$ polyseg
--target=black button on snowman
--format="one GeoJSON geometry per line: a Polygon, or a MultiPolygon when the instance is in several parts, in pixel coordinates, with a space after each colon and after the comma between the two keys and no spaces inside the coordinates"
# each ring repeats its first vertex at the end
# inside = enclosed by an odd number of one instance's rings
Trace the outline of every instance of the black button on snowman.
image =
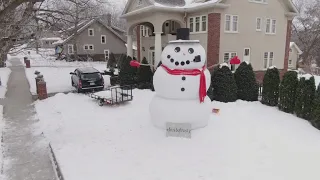
{"type": "Polygon", "coordinates": [[[179,123],[191,123],[193,129],[206,126],[210,117],[211,111],[211,100],[205,95],[210,85],[211,77],[210,72],[205,68],[206,60],[206,53],[198,40],[189,40],[189,28],[182,28],[177,31],[177,41],[170,41],[163,51],[161,57],[161,64],[156,71],[153,78],[153,82],[156,94],[152,100],[150,106],[150,110],[152,122],[158,127],[165,128],[166,122],[179,123]]]}

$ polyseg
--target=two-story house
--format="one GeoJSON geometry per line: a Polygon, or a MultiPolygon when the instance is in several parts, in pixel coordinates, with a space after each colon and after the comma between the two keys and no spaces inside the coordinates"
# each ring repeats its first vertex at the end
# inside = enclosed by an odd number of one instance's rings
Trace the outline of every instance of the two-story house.
{"type": "Polygon", "coordinates": [[[289,56],[288,63],[288,68],[291,69],[297,69],[297,65],[299,60],[299,58],[302,53],[301,49],[298,46],[295,42],[290,42],[289,56]]]}
{"type": "MultiPolygon", "coordinates": [[[[207,54],[207,66],[211,67],[216,64],[229,61],[233,56],[237,56],[243,61],[247,61],[251,63],[256,73],[258,80],[262,80],[265,70],[271,66],[275,66],[285,72],[288,68],[288,62],[291,33],[292,20],[297,14],[297,10],[290,0],[174,0],[170,1],[166,0],[128,0],[122,16],[127,20],[127,43],[132,44],[133,29],[138,26],[142,31],[138,31],[137,39],[138,59],[145,57],[152,63],[157,64],[160,60],[162,50],[170,40],[175,40],[176,29],[182,27],[186,27],[190,28],[190,39],[199,40],[202,45],[206,50],[207,54]]],[[[126,53],[130,56],[133,52],[129,45],[126,53]]],[[[238,67],[229,65],[231,69],[234,70],[238,67]]]]}
{"type": "Polygon", "coordinates": [[[110,53],[112,53],[116,56],[123,54],[126,54],[126,44],[124,36],[125,31],[111,25],[111,19],[107,24],[99,19],[91,19],[93,20],[86,21],[79,24],[77,28],[77,36],[72,35],[68,36],[61,41],[54,43],[55,46],[59,46],[63,48],[64,53],[69,55],[72,57],[75,51],[74,40],[76,43],[77,53],[80,58],[85,60],[91,57],[95,61],[106,61],[110,58],[110,53]]]}

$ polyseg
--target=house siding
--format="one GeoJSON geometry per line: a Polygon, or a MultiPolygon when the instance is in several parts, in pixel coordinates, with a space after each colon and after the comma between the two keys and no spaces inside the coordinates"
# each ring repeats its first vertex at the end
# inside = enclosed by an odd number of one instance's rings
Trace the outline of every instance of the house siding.
{"type": "Polygon", "coordinates": [[[274,56],[273,65],[280,69],[284,68],[285,49],[287,30],[287,18],[285,15],[285,10],[282,4],[278,1],[268,1],[268,4],[261,4],[249,2],[248,0],[226,0],[226,3],[231,5],[221,13],[221,33],[220,56],[220,62],[223,62],[223,57],[225,52],[236,52],[239,58],[243,61],[244,48],[250,48],[250,61],[255,71],[265,70],[263,67],[263,58],[264,52],[274,52],[274,56]],[[225,33],[225,14],[238,15],[238,33],[225,33]],[[272,35],[265,33],[266,25],[266,18],[276,19],[276,34],[272,35]],[[256,31],[256,18],[258,17],[262,18],[261,31],[256,31]]]}
{"type": "MultiPolygon", "coordinates": [[[[290,49],[289,47],[289,50],[292,49],[292,52],[289,52],[289,59],[292,60],[292,64],[291,67],[288,63],[288,69],[296,69],[298,60],[299,57],[298,52],[294,46],[293,45],[290,49]]],[[[289,60],[288,61],[289,63],[289,60]]]]}
{"type": "MultiPolygon", "coordinates": [[[[104,50],[109,50],[109,53],[119,54],[126,53],[126,49],[125,42],[118,37],[112,32],[108,29],[99,23],[95,22],[92,24],[80,33],[76,41],[78,55],[89,55],[95,59],[93,60],[100,60],[104,59],[104,50]],[[84,45],[86,44],[93,44],[94,46],[94,50],[84,50],[84,45]],[[106,44],[102,44],[101,41],[101,35],[106,35],[106,44]],[[94,36],[88,36],[88,29],[94,29],[94,36]]],[[[73,44],[72,39],[67,42],[64,46],[65,51],[67,52],[67,45],[69,44],[73,44]]]]}

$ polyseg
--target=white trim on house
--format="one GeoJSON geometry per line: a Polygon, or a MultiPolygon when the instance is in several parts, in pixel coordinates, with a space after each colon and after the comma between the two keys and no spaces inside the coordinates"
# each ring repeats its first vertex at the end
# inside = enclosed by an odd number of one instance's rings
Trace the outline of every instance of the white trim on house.
{"type": "Polygon", "coordinates": [[[268,4],[267,0],[247,0],[252,3],[264,4],[268,4]]]}
{"type": "Polygon", "coordinates": [[[92,28],[88,28],[88,36],[95,36],[94,35],[94,29],[92,28]],[[91,35],[90,31],[92,31],[92,35],[91,35]]]}
{"type": "Polygon", "coordinates": [[[73,44],[69,44],[67,45],[68,49],[68,54],[74,54],[74,45],[73,44]],[[70,48],[71,46],[71,50],[70,48]]]}
{"type": "Polygon", "coordinates": [[[257,31],[261,32],[262,30],[262,18],[261,17],[257,17],[256,20],[256,31],[257,31]]]}
{"type": "Polygon", "coordinates": [[[187,19],[189,20],[188,22],[188,26],[190,29],[190,34],[205,33],[207,32],[208,28],[208,16],[206,15],[200,15],[198,16],[191,16],[187,19]],[[198,25],[199,23],[199,27],[198,31],[196,31],[197,29],[197,25],[196,21],[197,19],[199,20],[198,25]],[[191,24],[191,19],[192,21],[192,27],[191,24]],[[205,26],[203,25],[205,22],[205,26]]]}
{"type": "Polygon", "coordinates": [[[290,49],[293,47],[295,47],[299,55],[301,55],[303,53],[300,48],[299,48],[295,42],[290,42],[290,49]]]}
{"type": "Polygon", "coordinates": [[[224,28],[224,32],[227,33],[239,33],[239,17],[238,15],[226,14],[225,15],[225,20],[224,24],[225,24],[224,28]],[[235,24],[235,17],[236,19],[236,26],[234,26],[235,24]]]}
{"type": "Polygon", "coordinates": [[[271,66],[273,66],[274,62],[274,52],[264,52],[263,57],[263,69],[266,69],[270,67],[271,66]]]}
{"type": "Polygon", "coordinates": [[[106,44],[106,35],[101,35],[101,44],[106,44]],[[104,43],[103,40],[103,36],[104,38],[104,43]]]}

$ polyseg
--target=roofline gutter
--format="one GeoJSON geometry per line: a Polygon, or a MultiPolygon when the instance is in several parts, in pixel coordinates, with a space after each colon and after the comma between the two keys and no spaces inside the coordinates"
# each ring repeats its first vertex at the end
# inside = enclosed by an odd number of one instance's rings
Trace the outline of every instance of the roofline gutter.
{"type": "Polygon", "coordinates": [[[285,15],[287,17],[294,17],[299,15],[299,13],[291,12],[286,12],[285,15]]]}
{"type": "Polygon", "coordinates": [[[119,17],[124,19],[128,17],[136,15],[141,13],[153,11],[151,10],[161,10],[165,12],[179,12],[183,13],[188,12],[193,12],[206,9],[213,8],[213,7],[220,8],[224,9],[229,7],[230,6],[229,4],[217,3],[213,3],[209,4],[202,4],[198,6],[187,8],[176,8],[168,7],[154,6],[150,6],[131,12],[130,12],[119,17]]]}

